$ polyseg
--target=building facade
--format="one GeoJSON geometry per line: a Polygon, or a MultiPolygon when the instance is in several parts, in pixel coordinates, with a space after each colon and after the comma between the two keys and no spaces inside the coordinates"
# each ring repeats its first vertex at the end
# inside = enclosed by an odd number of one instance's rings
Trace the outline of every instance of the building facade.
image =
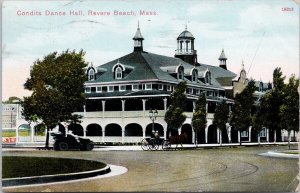
{"type": "MultiPolygon", "coordinates": [[[[133,38],[133,52],[127,54],[104,64],[98,66],[90,65],[86,70],[88,80],[85,84],[85,92],[87,99],[86,103],[82,110],[76,113],[83,116],[81,124],[72,124],[67,126],[62,124],[56,128],[64,133],[71,129],[74,134],[90,138],[96,142],[109,142],[132,143],[140,142],[144,138],[150,136],[153,130],[158,131],[161,137],[167,138],[167,124],[164,120],[165,113],[170,103],[169,98],[175,87],[181,81],[187,81],[186,95],[187,99],[184,111],[187,117],[182,127],[178,129],[178,134],[185,132],[188,136],[188,143],[195,143],[195,134],[192,129],[191,120],[196,101],[201,93],[205,93],[207,97],[207,128],[203,131],[197,134],[198,143],[218,143],[222,137],[223,143],[229,142],[252,141],[250,129],[248,134],[240,135],[238,131],[228,128],[228,133],[224,132],[219,136],[219,130],[212,124],[213,116],[217,103],[224,99],[231,106],[234,102],[233,97],[236,93],[235,89],[240,88],[239,81],[243,80],[242,84],[246,84],[241,73],[236,85],[234,81],[237,75],[229,70],[226,64],[227,58],[223,49],[219,58],[220,64],[217,66],[200,63],[197,57],[197,51],[195,48],[195,39],[192,33],[186,29],[173,41],[177,40],[177,46],[174,57],[165,56],[148,52],[144,50],[143,44],[144,38],[142,35],[139,25],[133,38]],[[153,124],[149,116],[149,112],[154,109],[158,111],[153,124]],[[240,136],[244,137],[242,140],[240,136]]],[[[27,124],[25,120],[19,119],[18,125],[27,124]]],[[[31,141],[37,140],[34,136],[32,131],[31,141]]]]}

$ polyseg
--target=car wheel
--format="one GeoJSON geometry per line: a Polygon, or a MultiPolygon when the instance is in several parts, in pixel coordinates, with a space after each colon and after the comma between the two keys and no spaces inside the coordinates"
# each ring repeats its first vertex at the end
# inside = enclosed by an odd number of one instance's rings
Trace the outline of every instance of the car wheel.
{"type": "Polygon", "coordinates": [[[86,149],[87,151],[91,151],[94,147],[94,145],[91,141],[90,143],[86,144],[86,149]]]}
{"type": "Polygon", "coordinates": [[[55,151],[59,151],[60,150],[59,147],[58,143],[56,141],[53,146],[53,148],[55,151]]]}
{"type": "Polygon", "coordinates": [[[68,149],[68,144],[64,142],[60,142],[59,145],[59,150],[63,151],[67,151],[68,149]]]}

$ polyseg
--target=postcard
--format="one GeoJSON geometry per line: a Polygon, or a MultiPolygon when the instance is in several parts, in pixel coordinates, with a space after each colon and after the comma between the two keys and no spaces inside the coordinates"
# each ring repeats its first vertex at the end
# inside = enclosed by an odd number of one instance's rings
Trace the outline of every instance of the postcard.
{"type": "Polygon", "coordinates": [[[299,191],[299,88],[299,0],[184,0],[117,0],[29,1],[3,0],[2,5],[2,187],[4,192],[206,192],[290,192],[299,191]]]}

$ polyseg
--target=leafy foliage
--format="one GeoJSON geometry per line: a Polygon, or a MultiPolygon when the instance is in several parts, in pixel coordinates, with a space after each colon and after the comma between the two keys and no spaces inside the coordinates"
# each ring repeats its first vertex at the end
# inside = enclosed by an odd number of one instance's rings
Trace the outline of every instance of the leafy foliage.
{"type": "Polygon", "coordinates": [[[196,102],[195,108],[192,119],[192,126],[194,130],[196,133],[200,132],[200,131],[205,129],[207,125],[207,121],[206,116],[207,116],[206,109],[206,96],[203,94],[201,94],[196,102]]]}
{"type": "Polygon", "coordinates": [[[171,101],[170,105],[167,110],[164,118],[167,124],[169,129],[179,129],[185,120],[186,119],[186,115],[184,113],[184,107],[186,100],[185,92],[186,90],[186,83],[187,82],[183,81],[176,86],[173,92],[170,97],[170,101],[171,101]]]}
{"type": "Polygon", "coordinates": [[[235,103],[232,111],[230,123],[234,128],[239,130],[242,131],[248,129],[249,126],[252,125],[251,108],[255,100],[253,94],[256,88],[255,83],[252,79],[241,93],[236,95],[235,103]]]}
{"type": "Polygon", "coordinates": [[[255,117],[255,120],[254,125],[256,130],[259,130],[264,126],[270,129],[274,130],[283,129],[282,127],[280,111],[281,105],[283,104],[285,96],[285,86],[284,81],[285,77],[282,76],[281,68],[276,68],[273,73],[273,82],[274,88],[270,91],[268,92],[261,98],[259,108],[258,106],[258,111],[255,117]]]}
{"type": "Polygon", "coordinates": [[[289,83],[285,86],[284,90],[285,96],[283,103],[280,107],[280,109],[281,127],[284,128],[289,131],[294,130],[299,130],[299,94],[297,90],[299,86],[299,80],[296,80],[295,76],[293,75],[289,78],[289,83]]]}
{"type": "Polygon", "coordinates": [[[226,123],[228,122],[229,114],[229,107],[225,100],[224,100],[217,104],[216,110],[214,115],[213,124],[217,126],[217,128],[218,128],[222,131],[226,130],[226,123]]]}
{"type": "MultiPolygon", "coordinates": [[[[22,114],[27,121],[35,121],[38,119],[51,130],[54,127],[61,122],[79,122],[80,116],[72,114],[82,108],[85,103],[84,84],[87,78],[84,69],[87,65],[83,57],[85,53],[81,50],[78,54],[74,51],[71,52],[68,50],[57,55],[57,52],[52,53],[44,57],[43,60],[39,60],[35,61],[33,67],[30,72],[30,76],[24,85],[25,89],[32,91],[32,95],[28,97],[25,97],[21,104],[23,108],[22,114]]],[[[46,144],[47,146],[47,139],[46,144]]]]}

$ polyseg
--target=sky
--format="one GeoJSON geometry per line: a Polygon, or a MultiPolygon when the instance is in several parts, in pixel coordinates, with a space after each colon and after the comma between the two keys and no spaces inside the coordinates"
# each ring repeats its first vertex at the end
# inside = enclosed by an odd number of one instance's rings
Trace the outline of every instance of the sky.
{"type": "Polygon", "coordinates": [[[144,50],[150,52],[173,57],[177,46],[176,38],[186,27],[195,36],[195,46],[198,56],[198,62],[206,64],[219,66],[218,59],[223,48],[227,57],[227,68],[233,72],[237,73],[241,70],[243,61],[248,77],[267,82],[272,81],[272,74],[275,67],[280,67],[287,78],[292,74],[299,75],[299,0],[113,0],[89,0],[76,0],[74,1],[3,1],[2,10],[2,100],[6,100],[11,96],[21,97],[31,95],[23,86],[30,73],[30,68],[37,59],[41,59],[48,54],[54,52],[61,52],[69,49],[78,51],[82,49],[86,52],[85,60],[93,65],[98,66],[127,54],[133,51],[133,37],[136,31],[138,22],[144,39],[144,50]],[[111,15],[88,15],[89,12],[99,13],[108,11],[111,15]],[[134,15],[114,15],[115,11],[134,13],[134,15]],[[65,13],[65,15],[46,15],[51,12],[58,12],[65,13]],[[141,11],[149,12],[149,15],[140,15],[141,11]],[[79,12],[83,15],[73,15],[69,12],[79,12]]]}

